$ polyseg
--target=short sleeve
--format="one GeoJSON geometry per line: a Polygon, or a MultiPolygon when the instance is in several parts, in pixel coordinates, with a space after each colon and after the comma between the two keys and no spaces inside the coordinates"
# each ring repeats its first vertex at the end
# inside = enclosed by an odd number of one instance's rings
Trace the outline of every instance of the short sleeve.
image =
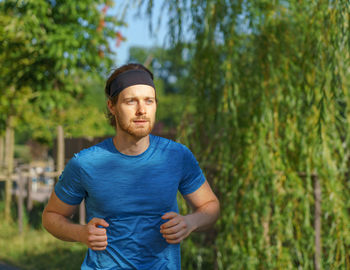
{"type": "Polygon", "coordinates": [[[183,149],[183,165],[182,178],[180,182],[179,189],[182,195],[186,195],[191,193],[195,191],[205,182],[205,178],[201,169],[196,159],[192,153],[187,147],[182,145],[183,149]]]}
{"type": "Polygon", "coordinates": [[[80,168],[79,163],[76,156],[69,161],[64,170],[60,176],[58,181],[55,187],[55,193],[59,199],[66,203],[71,205],[75,205],[80,204],[85,195],[85,190],[82,185],[81,181],[80,172],[80,168]]]}

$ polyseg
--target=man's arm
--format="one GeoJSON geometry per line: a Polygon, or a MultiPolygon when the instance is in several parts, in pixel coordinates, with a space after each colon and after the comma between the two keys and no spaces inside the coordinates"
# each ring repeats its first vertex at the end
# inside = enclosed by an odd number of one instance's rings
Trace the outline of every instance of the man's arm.
{"type": "Polygon", "coordinates": [[[174,244],[179,243],[185,238],[193,231],[201,231],[209,228],[215,223],[219,216],[220,211],[220,207],[219,202],[217,198],[210,187],[207,181],[198,189],[194,192],[184,196],[184,197],[189,204],[194,212],[185,216],[182,216],[174,212],[169,212],[162,216],[162,219],[169,219],[169,221],[163,224],[160,231],[168,243],[174,244]]]}
{"type": "Polygon", "coordinates": [[[42,223],[46,230],[56,237],[62,240],[75,242],[76,241],[84,243],[90,248],[94,250],[104,250],[107,245],[107,237],[105,228],[99,228],[98,226],[108,227],[108,224],[105,220],[97,218],[93,218],[88,224],[84,225],[75,224],[71,221],[70,217],[76,212],[78,205],[70,205],[65,203],[58,198],[54,191],[53,191],[46,207],[43,212],[42,219],[42,223]]]}

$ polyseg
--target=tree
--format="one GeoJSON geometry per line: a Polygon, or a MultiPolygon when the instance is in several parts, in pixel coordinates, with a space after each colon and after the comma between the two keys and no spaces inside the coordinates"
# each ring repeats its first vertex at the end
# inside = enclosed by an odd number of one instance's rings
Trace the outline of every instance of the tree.
{"type": "MultiPolygon", "coordinates": [[[[348,24],[350,11],[348,1],[341,0],[331,1],[208,1],[164,1],[163,11],[168,8],[167,16],[173,40],[182,42],[186,33],[192,40],[189,76],[192,82],[186,89],[195,96],[196,112],[184,116],[180,141],[188,143],[207,173],[207,177],[221,200],[222,216],[214,230],[203,236],[192,236],[193,241],[185,241],[183,248],[183,268],[188,269],[346,269],[350,267],[349,254],[350,233],[348,169],[350,129],[349,56],[350,33],[348,24]],[[321,197],[321,212],[314,211],[321,197]],[[317,220],[321,222],[321,232],[316,228],[317,220]],[[322,236],[322,243],[314,241],[322,236]],[[321,196],[317,191],[321,187],[321,196]]],[[[147,1],[147,11],[152,10],[153,1],[147,1]]]]}
{"type": "MultiPolygon", "coordinates": [[[[0,97],[3,127],[5,122],[8,129],[13,130],[16,122],[21,121],[26,124],[31,124],[34,119],[46,119],[45,126],[62,125],[70,117],[65,113],[66,109],[77,105],[83,95],[86,82],[101,78],[107,71],[112,63],[112,52],[109,47],[108,40],[115,37],[116,26],[122,24],[106,13],[107,9],[112,3],[107,0],[84,0],[77,3],[69,1],[59,1],[31,0],[19,1],[9,0],[0,2],[0,34],[1,50],[0,54],[1,74],[1,93],[0,97]]],[[[5,210],[9,218],[9,210],[10,196],[8,192],[5,210]]],[[[11,190],[11,181],[7,181],[7,190],[11,190]]],[[[13,169],[9,168],[7,173],[11,173],[13,169]]]]}

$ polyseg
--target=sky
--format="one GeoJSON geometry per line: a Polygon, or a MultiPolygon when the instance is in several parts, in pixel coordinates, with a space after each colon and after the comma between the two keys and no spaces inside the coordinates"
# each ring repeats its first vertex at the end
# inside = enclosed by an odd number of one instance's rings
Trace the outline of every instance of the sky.
{"type": "MultiPolygon", "coordinates": [[[[166,23],[164,22],[161,23],[160,27],[157,27],[157,23],[159,15],[161,11],[161,1],[154,1],[153,22],[153,34],[151,35],[149,28],[149,20],[145,15],[143,16],[137,15],[138,9],[138,5],[130,3],[127,11],[124,20],[127,24],[127,27],[121,27],[116,30],[121,32],[122,36],[126,38],[126,40],[122,42],[119,47],[115,47],[115,40],[111,45],[116,53],[116,65],[119,66],[127,63],[129,55],[129,48],[133,46],[143,46],[147,47],[158,46],[163,46],[167,32],[166,23]]],[[[115,3],[113,8],[109,11],[111,15],[116,16],[120,19],[122,12],[123,8],[127,2],[134,2],[136,1],[124,0],[122,1],[118,0],[114,0],[115,3]]]]}

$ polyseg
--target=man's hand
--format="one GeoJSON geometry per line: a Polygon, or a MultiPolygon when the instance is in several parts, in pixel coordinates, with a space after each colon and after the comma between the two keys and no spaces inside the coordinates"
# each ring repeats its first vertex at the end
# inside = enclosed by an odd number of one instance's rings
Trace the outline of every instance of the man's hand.
{"type": "Polygon", "coordinates": [[[168,219],[170,220],[160,226],[160,232],[168,243],[172,244],[176,244],[179,243],[189,235],[194,229],[193,225],[190,223],[190,219],[189,216],[184,216],[177,214],[179,213],[172,212],[168,212],[162,216],[162,219],[168,219]]]}
{"type": "Polygon", "coordinates": [[[92,218],[89,223],[85,225],[83,231],[82,230],[81,242],[85,243],[90,249],[98,251],[99,250],[105,250],[107,246],[107,237],[106,230],[107,229],[98,227],[98,226],[107,227],[110,225],[104,220],[99,218],[92,218]]]}

